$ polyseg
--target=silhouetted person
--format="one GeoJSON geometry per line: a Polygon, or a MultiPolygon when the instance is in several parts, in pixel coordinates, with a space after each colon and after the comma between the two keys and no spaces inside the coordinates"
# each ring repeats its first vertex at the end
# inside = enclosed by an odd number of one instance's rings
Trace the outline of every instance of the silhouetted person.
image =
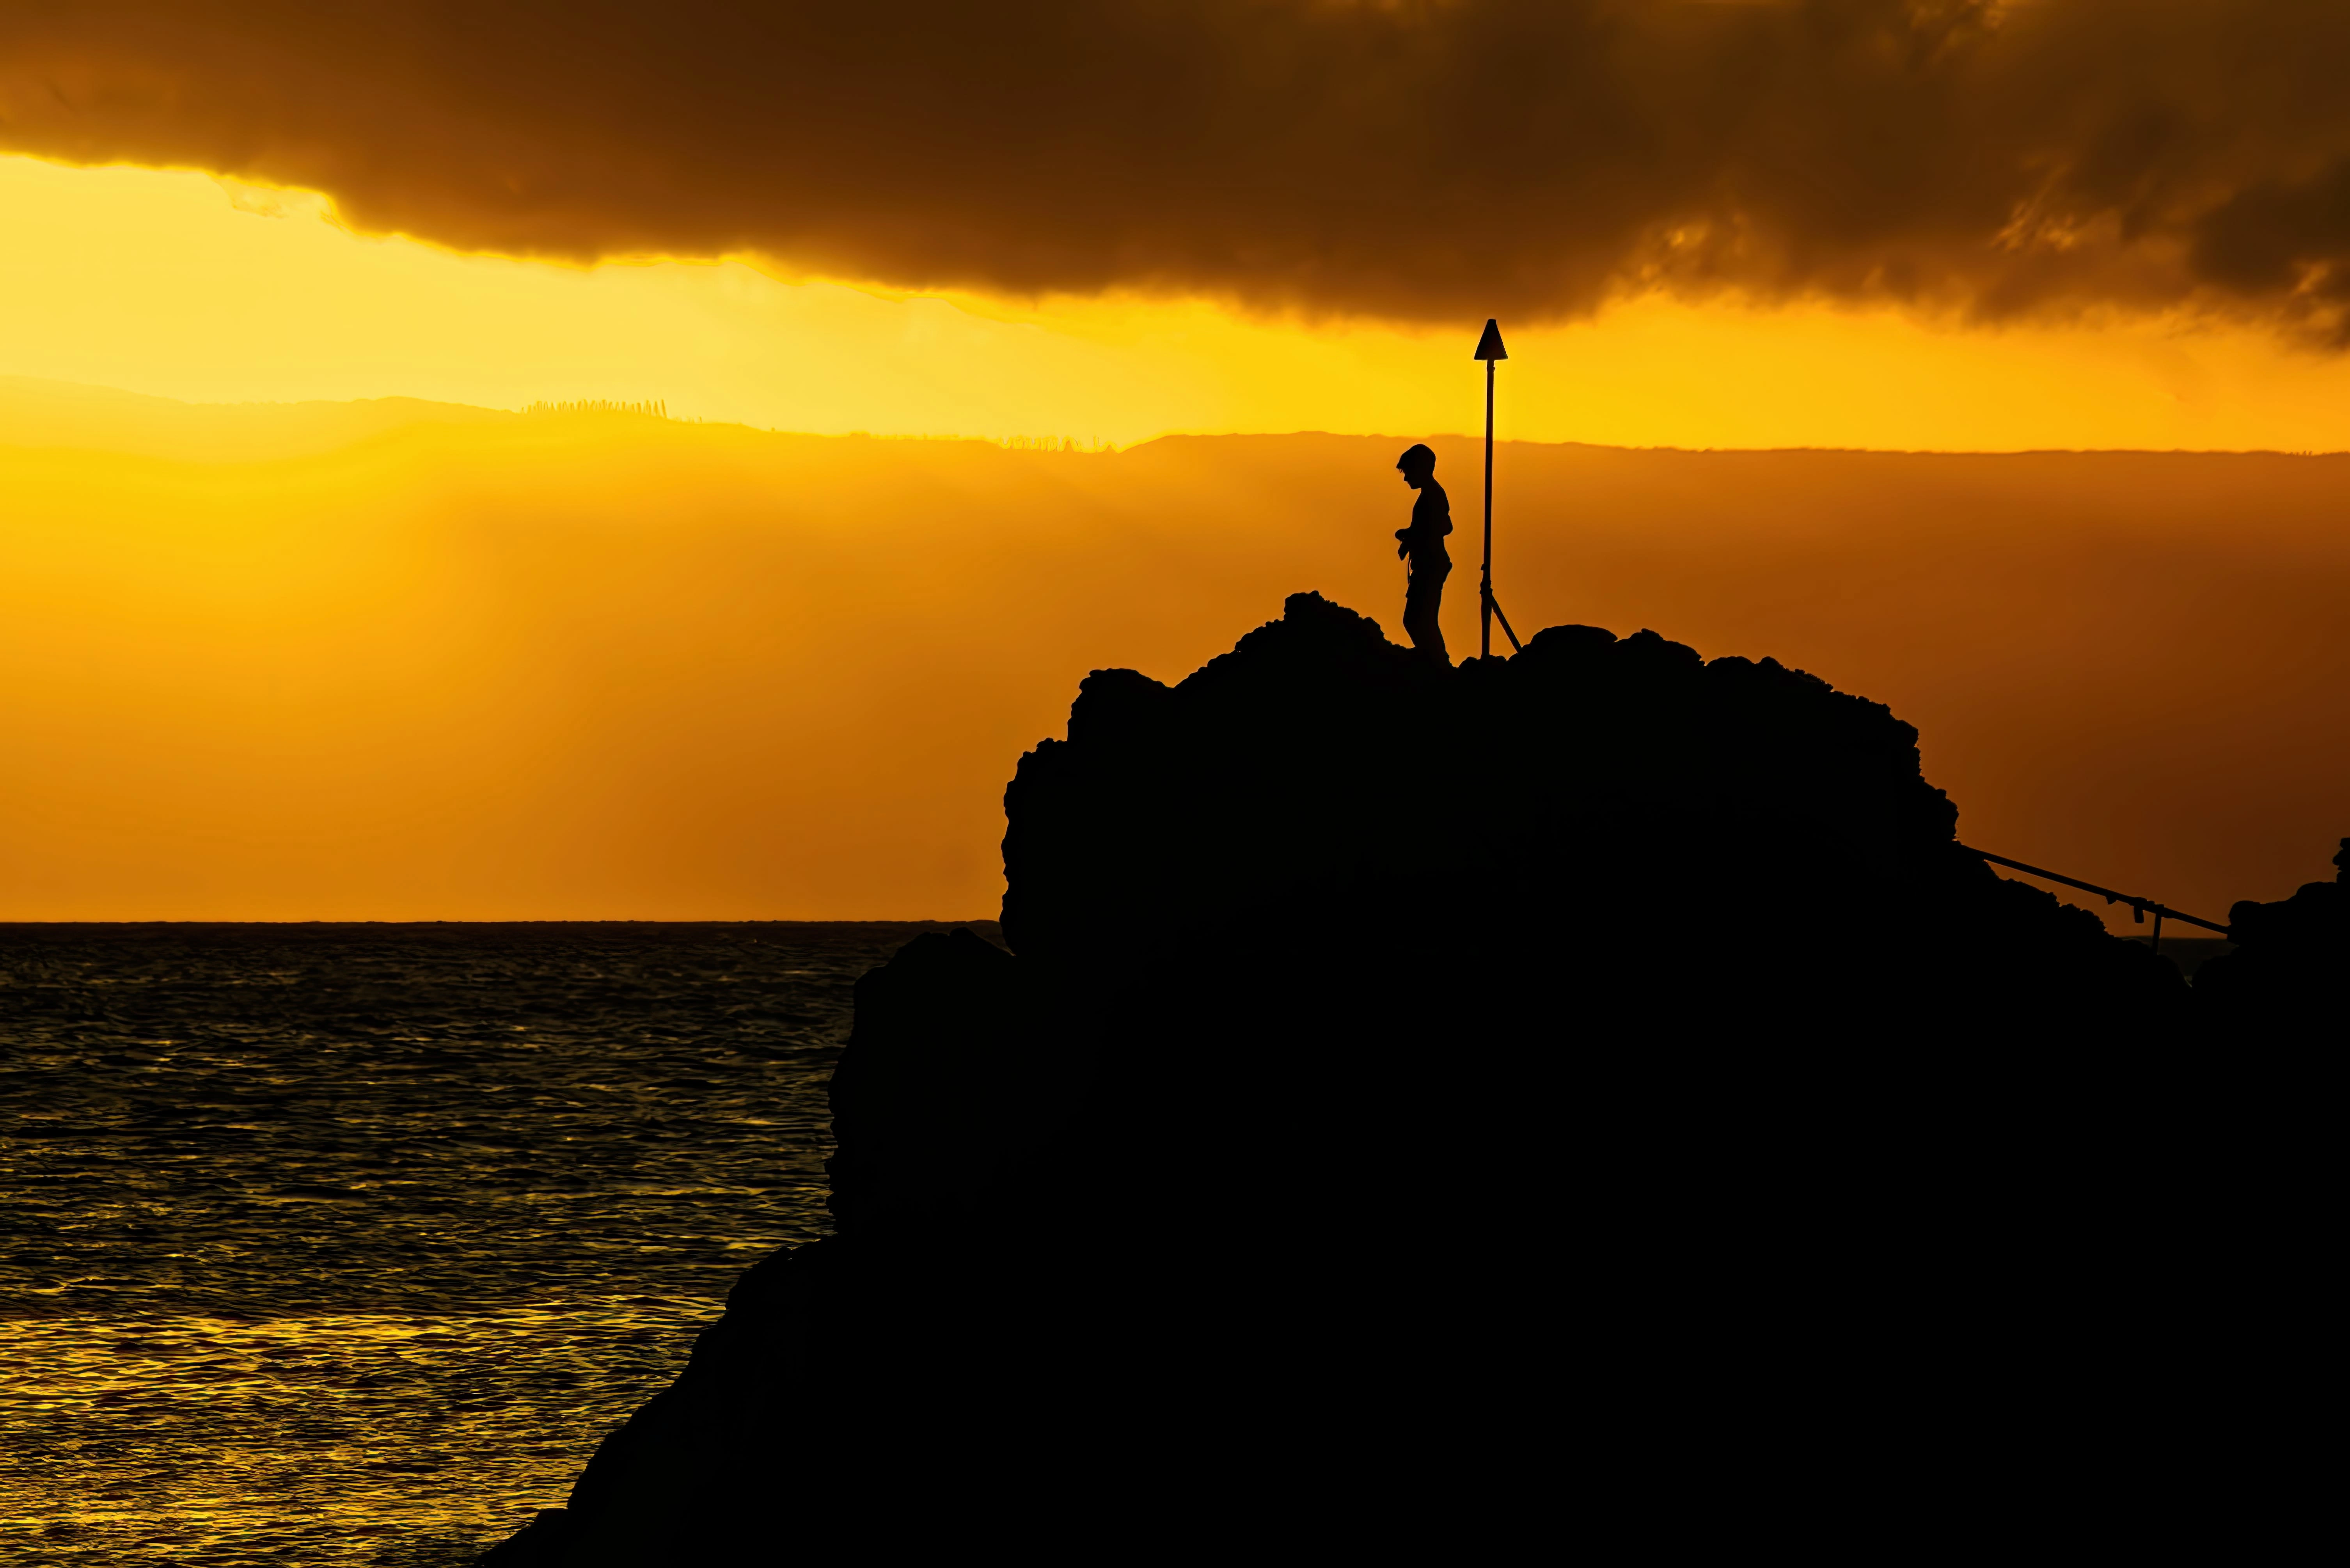
{"type": "Polygon", "coordinates": [[[1435,454],[1426,444],[1415,444],[1402,454],[1397,465],[1408,484],[1419,492],[1409,527],[1397,531],[1399,556],[1409,559],[1409,566],[1403,624],[1414,648],[1446,666],[1450,663],[1440,625],[1440,593],[1452,565],[1443,540],[1452,530],[1448,496],[1433,476],[1435,454]]]}

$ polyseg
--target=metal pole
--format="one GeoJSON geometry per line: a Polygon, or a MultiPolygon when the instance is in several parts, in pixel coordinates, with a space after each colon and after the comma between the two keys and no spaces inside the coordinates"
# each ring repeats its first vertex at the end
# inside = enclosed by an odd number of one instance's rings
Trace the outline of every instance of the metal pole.
{"type": "Polygon", "coordinates": [[[1491,566],[1492,536],[1492,475],[1493,459],[1495,360],[1486,359],[1487,370],[1484,472],[1483,553],[1481,591],[1481,658],[1491,658],[1491,634],[1493,603],[1491,566]]]}

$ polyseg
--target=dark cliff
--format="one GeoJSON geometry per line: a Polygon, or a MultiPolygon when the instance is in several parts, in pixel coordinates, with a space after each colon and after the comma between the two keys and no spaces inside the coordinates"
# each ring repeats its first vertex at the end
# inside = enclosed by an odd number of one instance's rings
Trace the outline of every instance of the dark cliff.
{"type": "Polygon", "coordinates": [[[1782,1464],[1826,1466],[1864,1490],[1919,1461],[1918,1411],[1942,1434],[2063,1395],[2122,1419],[2145,1406],[2129,1377],[2153,1325],[2121,1317],[2178,1242],[2193,1172],[2178,1158],[2188,994],[2172,965],[1958,848],[1955,807],[1920,777],[1915,732],[1882,708],[1770,661],[1705,660],[1657,635],[1553,628],[1514,659],[1433,668],[1350,611],[1309,596],[1173,689],[1125,670],[1088,677],[1061,741],[1024,756],[1007,794],[1005,952],[966,932],[920,938],[858,985],[856,1031],[834,1083],[837,1237],[769,1259],[746,1275],[682,1377],[605,1442],[571,1500],[485,1561],[513,1565],[762,1563],[836,1546],[934,1541],[1118,1559],[1184,1543],[1362,1542],[1482,1557],[1582,1496],[1614,1509],[1686,1506],[1690,1485],[1731,1494],[1782,1464]]]}

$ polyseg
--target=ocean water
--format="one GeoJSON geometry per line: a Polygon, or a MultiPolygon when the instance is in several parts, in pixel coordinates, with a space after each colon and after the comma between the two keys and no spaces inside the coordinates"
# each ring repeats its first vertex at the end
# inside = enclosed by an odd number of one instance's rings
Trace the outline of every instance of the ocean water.
{"type": "Polygon", "coordinates": [[[8,1564],[454,1568],[562,1497],[600,1437],[673,1376],[737,1274],[768,1251],[825,1232],[826,1081],[847,1030],[853,981],[923,928],[918,925],[563,925],[0,927],[0,1558],[8,1564]]]}

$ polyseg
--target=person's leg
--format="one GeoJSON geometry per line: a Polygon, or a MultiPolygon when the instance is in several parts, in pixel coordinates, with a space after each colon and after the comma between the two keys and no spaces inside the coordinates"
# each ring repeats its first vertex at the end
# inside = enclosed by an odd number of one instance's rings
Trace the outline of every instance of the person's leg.
{"type": "Polygon", "coordinates": [[[1418,587],[1407,596],[1403,624],[1415,649],[1424,652],[1438,661],[1449,664],[1440,624],[1440,584],[1432,588],[1418,587]]]}

